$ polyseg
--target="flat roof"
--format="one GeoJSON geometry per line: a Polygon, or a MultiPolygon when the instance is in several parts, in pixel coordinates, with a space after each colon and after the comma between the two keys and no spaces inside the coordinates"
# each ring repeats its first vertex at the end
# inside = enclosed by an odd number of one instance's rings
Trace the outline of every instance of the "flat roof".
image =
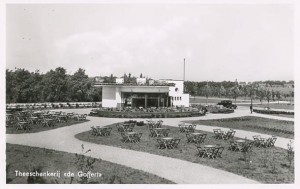
{"type": "Polygon", "coordinates": [[[161,83],[149,84],[145,84],[129,83],[95,83],[95,86],[128,86],[143,87],[152,87],[159,86],[157,87],[171,86],[175,86],[175,84],[171,83],[161,83]]]}

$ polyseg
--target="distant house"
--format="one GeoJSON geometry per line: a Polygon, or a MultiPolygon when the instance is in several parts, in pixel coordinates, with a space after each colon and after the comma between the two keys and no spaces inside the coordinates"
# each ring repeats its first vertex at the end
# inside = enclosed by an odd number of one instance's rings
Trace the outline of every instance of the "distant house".
{"type": "Polygon", "coordinates": [[[278,88],[283,87],[283,85],[274,84],[270,86],[273,86],[271,87],[278,88]]]}
{"type": "Polygon", "coordinates": [[[95,79],[95,82],[102,83],[104,82],[104,78],[100,77],[101,76],[97,76],[93,79],[95,79]]]}
{"type": "Polygon", "coordinates": [[[289,84],[284,84],[284,87],[287,88],[294,88],[294,84],[288,83],[289,84]]]}
{"type": "Polygon", "coordinates": [[[239,86],[246,86],[248,84],[245,82],[239,82],[239,86]]]}

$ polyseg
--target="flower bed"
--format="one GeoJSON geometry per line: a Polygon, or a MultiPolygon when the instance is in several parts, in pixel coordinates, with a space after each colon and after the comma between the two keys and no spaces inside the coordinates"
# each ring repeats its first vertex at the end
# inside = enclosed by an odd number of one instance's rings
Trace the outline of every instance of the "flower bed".
{"type": "Polygon", "coordinates": [[[90,116],[104,117],[117,118],[169,118],[188,117],[193,117],[201,116],[206,115],[198,111],[182,112],[132,112],[114,111],[94,110],[92,112],[91,110],[90,116]]]}

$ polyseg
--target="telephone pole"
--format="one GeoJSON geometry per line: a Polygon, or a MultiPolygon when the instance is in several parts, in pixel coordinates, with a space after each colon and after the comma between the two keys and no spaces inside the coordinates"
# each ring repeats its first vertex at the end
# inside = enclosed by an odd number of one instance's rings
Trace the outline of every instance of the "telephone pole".
{"type": "Polygon", "coordinates": [[[183,81],[185,81],[185,57],[184,59],[184,63],[183,76],[183,81]]]}

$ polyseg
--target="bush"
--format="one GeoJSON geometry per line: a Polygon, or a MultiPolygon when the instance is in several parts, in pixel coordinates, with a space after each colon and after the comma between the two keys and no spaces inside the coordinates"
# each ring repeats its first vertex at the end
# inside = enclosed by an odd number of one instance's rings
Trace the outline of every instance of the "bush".
{"type": "Polygon", "coordinates": [[[283,114],[290,115],[294,115],[294,112],[285,111],[269,110],[257,109],[253,109],[253,112],[264,114],[283,114]]]}

